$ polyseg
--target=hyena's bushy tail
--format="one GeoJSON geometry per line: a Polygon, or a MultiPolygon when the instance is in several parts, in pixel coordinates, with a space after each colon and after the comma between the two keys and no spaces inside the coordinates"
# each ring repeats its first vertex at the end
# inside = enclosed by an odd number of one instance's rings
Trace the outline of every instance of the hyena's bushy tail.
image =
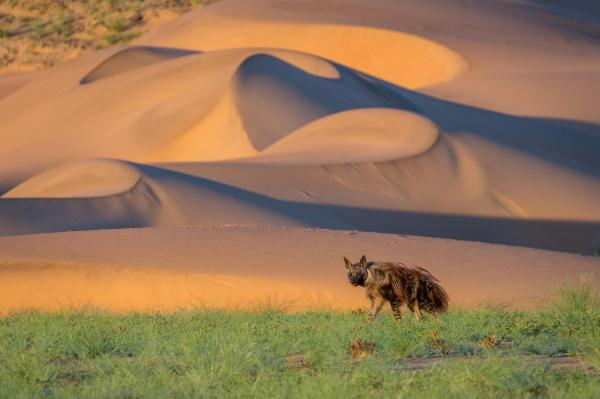
{"type": "Polygon", "coordinates": [[[432,305],[432,309],[431,310],[435,313],[440,313],[445,312],[448,308],[448,304],[449,300],[448,295],[444,289],[440,285],[437,281],[433,280],[429,280],[426,285],[427,293],[432,305]]]}
{"type": "Polygon", "coordinates": [[[425,283],[426,291],[431,307],[430,311],[434,313],[441,313],[447,311],[449,302],[449,298],[447,292],[442,288],[437,279],[427,270],[419,266],[414,266],[414,269],[418,271],[425,283]]]}

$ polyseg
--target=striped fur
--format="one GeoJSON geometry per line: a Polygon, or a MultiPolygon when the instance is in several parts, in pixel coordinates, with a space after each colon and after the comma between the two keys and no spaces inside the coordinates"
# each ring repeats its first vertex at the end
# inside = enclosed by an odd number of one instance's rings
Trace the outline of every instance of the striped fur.
{"type": "Polygon", "coordinates": [[[415,314],[416,320],[420,319],[420,311],[424,310],[434,314],[445,312],[448,307],[448,296],[435,277],[427,270],[418,266],[407,266],[403,263],[377,262],[367,262],[364,254],[358,263],[353,263],[344,257],[344,261],[348,272],[348,279],[352,285],[366,287],[367,296],[371,302],[370,319],[375,319],[386,301],[389,302],[395,317],[399,320],[401,319],[401,307],[404,303],[415,314]]]}

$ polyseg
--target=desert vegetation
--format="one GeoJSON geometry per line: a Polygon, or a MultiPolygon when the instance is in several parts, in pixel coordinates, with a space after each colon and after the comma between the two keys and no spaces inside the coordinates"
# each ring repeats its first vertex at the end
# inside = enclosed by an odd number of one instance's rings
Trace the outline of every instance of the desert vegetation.
{"type": "Polygon", "coordinates": [[[171,313],[137,313],[118,315],[89,309],[54,313],[17,313],[0,320],[0,397],[317,397],[458,397],[538,397],[591,398],[600,396],[600,300],[590,287],[563,289],[553,305],[530,311],[516,311],[493,305],[475,310],[455,309],[436,318],[426,316],[419,323],[409,316],[399,325],[389,313],[372,323],[367,322],[365,312],[316,312],[290,313],[266,306],[252,311],[225,312],[201,309],[171,313]]]}
{"type": "Polygon", "coordinates": [[[24,69],[36,69],[51,66],[61,61],[74,58],[82,53],[116,44],[129,42],[157,24],[170,19],[197,6],[207,4],[212,0],[105,0],[101,1],[43,0],[30,1],[22,0],[0,0],[0,68],[10,65],[24,69]]]}

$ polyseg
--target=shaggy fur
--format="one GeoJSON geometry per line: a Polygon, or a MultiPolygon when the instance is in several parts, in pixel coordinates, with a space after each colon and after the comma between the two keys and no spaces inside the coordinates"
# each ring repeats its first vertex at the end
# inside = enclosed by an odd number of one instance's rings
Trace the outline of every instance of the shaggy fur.
{"type": "Polygon", "coordinates": [[[371,302],[371,309],[369,315],[370,320],[375,319],[386,301],[389,301],[396,320],[401,320],[401,305],[406,304],[413,313],[418,321],[421,316],[420,309],[435,314],[446,311],[448,307],[448,296],[446,292],[440,285],[437,279],[428,271],[423,268],[416,266],[409,267],[401,263],[391,263],[367,262],[366,257],[363,255],[359,262],[354,264],[344,257],[345,266],[348,270],[348,279],[353,286],[361,286],[366,288],[367,296],[371,302]]]}

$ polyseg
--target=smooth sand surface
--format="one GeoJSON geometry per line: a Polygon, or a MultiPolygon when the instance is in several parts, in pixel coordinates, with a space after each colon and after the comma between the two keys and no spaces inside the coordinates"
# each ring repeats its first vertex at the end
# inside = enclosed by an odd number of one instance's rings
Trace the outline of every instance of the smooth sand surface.
{"type": "Polygon", "coordinates": [[[135,229],[62,233],[4,238],[0,240],[0,314],[20,308],[58,309],[64,307],[90,306],[120,311],[139,310],[159,310],[195,307],[252,309],[267,305],[287,310],[318,309],[344,310],[368,307],[363,288],[354,288],[348,283],[341,255],[357,259],[364,253],[376,260],[394,260],[427,267],[446,287],[454,306],[479,306],[489,302],[520,308],[538,305],[552,298],[558,288],[569,282],[578,283],[582,277],[597,288],[600,284],[597,272],[600,262],[597,258],[508,246],[398,235],[310,229],[270,228],[246,226],[214,226],[135,229]]]}
{"type": "MultiPolygon", "coordinates": [[[[314,228],[405,234],[523,246],[591,255],[600,251],[600,28],[595,11],[583,2],[417,0],[254,0],[223,0],[186,14],[147,33],[131,44],[91,53],[40,73],[0,76],[0,237],[0,257],[18,242],[24,253],[10,268],[27,271],[13,287],[39,286],[51,276],[37,273],[40,247],[61,237],[88,237],[71,231],[157,227],[149,230],[102,231],[102,240],[119,239],[125,257],[137,258],[127,247],[160,236],[161,266],[172,272],[170,258],[202,253],[230,245],[227,234],[205,227],[226,224],[298,227],[286,242],[311,254],[314,228]],[[173,226],[196,225],[203,235],[196,246],[168,250],[181,238],[173,226]]],[[[529,268],[548,277],[545,294],[562,279],[599,267],[592,259],[571,256],[561,267],[547,258],[565,256],[555,253],[473,244],[470,264],[482,274],[461,271],[468,282],[468,294],[452,287],[457,303],[475,303],[489,296],[502,301],[524,301],[523,291],[482,289],[484,282],[497,280],[488,252],[499,249],[527,255],[527,267],[520,272],[518,256],[503,261],[503,265],[529,276],[529,268]],[[578,259],[588,266],[574,271],[578,259]]],[[[284,252],[270,252],[279,235],[271,232],[253,242],[246,269],[223,269],[223,275],[243,274],[261,287],[252,296],[254,302],[278,287],[293,291],[305,286],[301,277],[286,270],[298,267],[284,252]],[[278,259],[283,275],[266,281],[256,263],[268,252],[278,259]]],[[[86,268],[114,270],[101,276],[106,286],[121,286],[119,293],[91,302],[121,309],[119,295],[132,299],[130,279],[118,271],[128,262],[100,262],[89,248],[89,259],[71,260],[68,249],[56,249],[52,268],[68,274],[82,296],[92,282],[86,268]]],[[[232,299],[204,281],[197,291],[215,293],[211,305],[232,299]]],[[[333,242],[331,258],[325,256],[312,267],[323,267],[343,255],[333,242]]],[[[404,260],[402,254],[373,247],[372,256],[404,260]]],[[[346,290],[333,295],[340,304],[351,303],[356,294],[346,290]]],[[[69,294],[66,283],[51,293],[62,305],[69,294]]],[[[140,290],[136,308],[158,304],[140,290]]],[[[437,257],[448,259],[457,249],[441,245],[437,257]]],[[[442,276],[456,266],[432,260],[442,276]]],[[[366,242],[354,242],[356,255],[372,243],[362,235],[366,242]]],[[[177,299],[164,307],[184,306],[186,300],[179,293],[177,299]]],[[[201,261],[198,268],[203,274],[208,262],[201,261]]],[[[240,238],[230,251],[245,245],[240,238]]]]}

